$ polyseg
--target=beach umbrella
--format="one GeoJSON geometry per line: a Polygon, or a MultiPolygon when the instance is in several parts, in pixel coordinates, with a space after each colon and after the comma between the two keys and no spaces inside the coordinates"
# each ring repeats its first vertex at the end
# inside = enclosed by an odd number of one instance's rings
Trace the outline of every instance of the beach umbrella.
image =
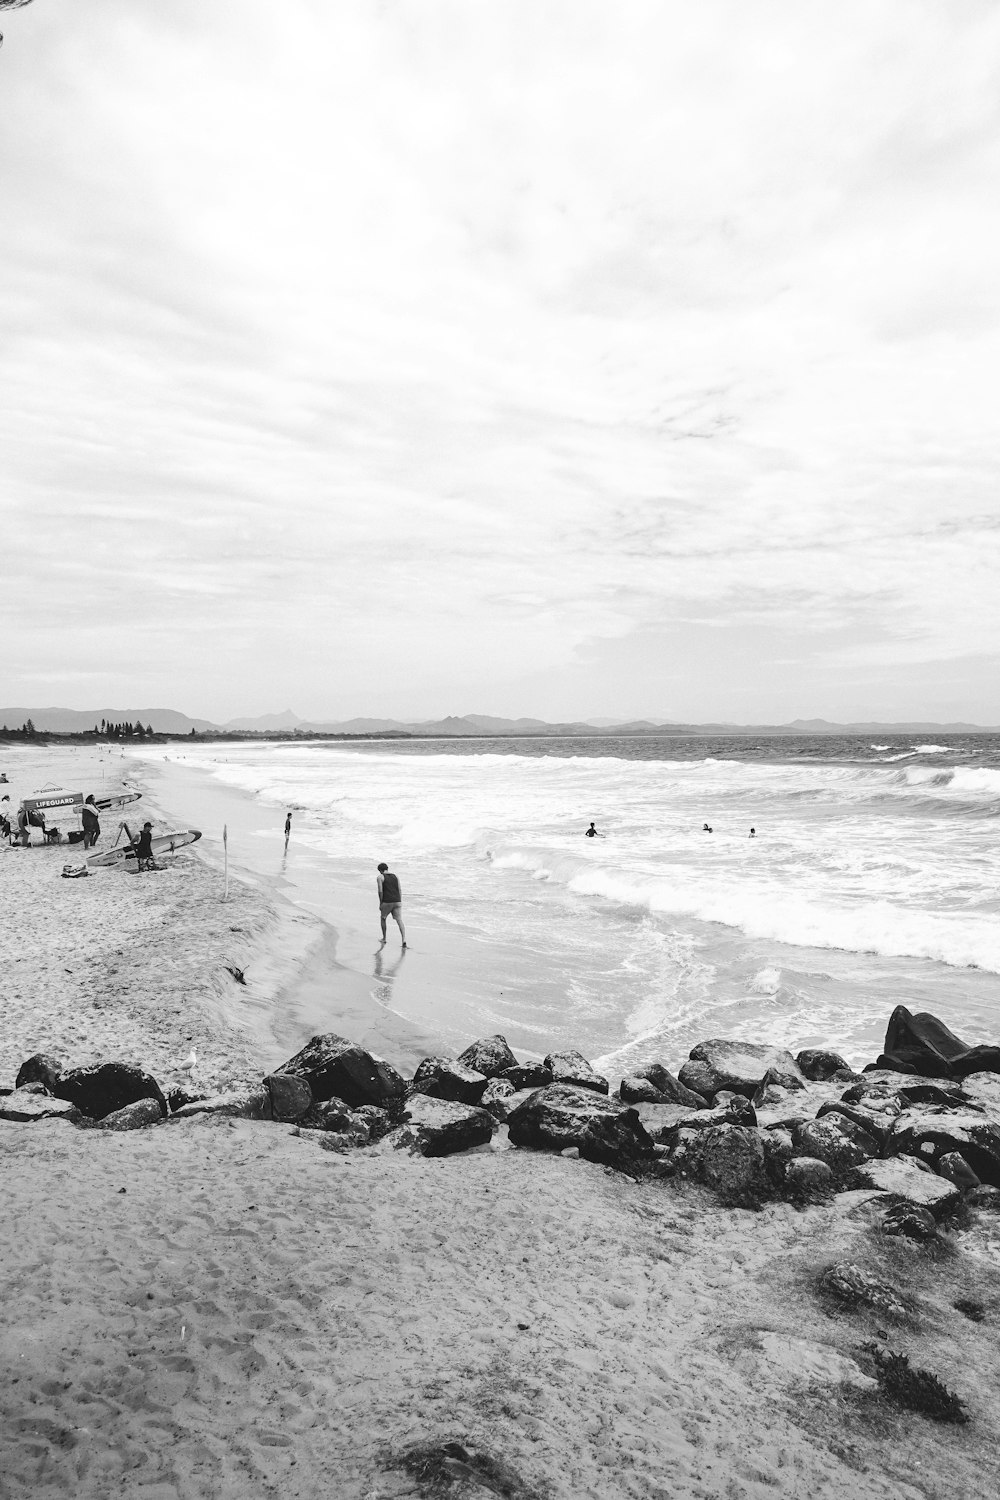
{"type": "MultiPolygon", "coordinates": [[[[31,3],[31,0],[0,0],[0,11],[19,8],[27,4],[31,3]]],[[[3,43],[3,34],[0,32],[0,47],[3,43]]]]}

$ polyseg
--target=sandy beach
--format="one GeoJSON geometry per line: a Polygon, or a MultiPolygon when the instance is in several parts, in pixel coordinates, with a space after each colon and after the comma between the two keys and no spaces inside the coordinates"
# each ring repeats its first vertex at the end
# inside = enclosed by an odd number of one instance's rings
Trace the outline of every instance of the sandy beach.
{"type": "MultiPolygon", "coordinates": [[[[54,1121],[0,1124],[5,1189],[0,1251],[5,1379],[0,1457],[0,1496],[233,1500],[274,1494],[359,1500],[426,1495],[723,1500],[983,1497],[1000,1485],[996,1442],[1000,1239],[987,1214],[950,1239],[943,1259],[906,1240],[875,1243],[862,1192],[803,1209],[776,1202],[755,1213],[721,1207],[707,1191],[678,1181],[638,1181],[584,1161],[512,1149],[500,1130],[490,1147],[435,1161],[377,1145],[345,1153],[323,1149],[323,1136],[283,1124],[200,1116],[121,1136],[54,1121]],[[874,1394],[861,1346],[887,1333],[877,1317],[834,1311],[815,1289],[825,1267],[843,1257],[891,1272],[913,1290],[919,1312],[890,1339],[962,1397],[973,1420],[954,1428],[898,1411],[874,1394]],[[961,1297],[982,1304],[984,1321],[974,1323],[953,1307],[961,1297]]],[[[114,1057],[138,1061],[167,1086],[195,1042],[205,1090],[245,1084],[292,1052],[309,1013],[294,997],[325,971],[326,1030],[378,1029],[404,1051],[417,1041],[380,1022],[368,991],[336,966],[336,936],[247,871],[232,870],[227,902],[217,861],[193,846],[148,875],[105,869],[84,880],[61,880],[65,848],[0,851],[2,1014],[0,1084],[10,1087],[21,1061],[38,1050],[76,1064],[114,1057]]],[[[51,781],[92,790],[130,763],[87,748],[0,754],[18,796],[51,781]]]]}

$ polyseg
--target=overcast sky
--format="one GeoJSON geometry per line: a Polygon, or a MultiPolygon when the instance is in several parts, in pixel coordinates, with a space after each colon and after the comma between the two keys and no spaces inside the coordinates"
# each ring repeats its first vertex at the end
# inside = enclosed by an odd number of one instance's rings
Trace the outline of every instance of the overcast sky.
{"type": "Polygon", "coordinates": [[[291,708],[304,717],[480,713],[783,721],[800,716],[1000,720],[1000,332],[1000,9],[993,0],[661,1],[519,0],[40,0],[3,16],[0,61],[0,703],[163,706],[215,719],[291,708]]]}

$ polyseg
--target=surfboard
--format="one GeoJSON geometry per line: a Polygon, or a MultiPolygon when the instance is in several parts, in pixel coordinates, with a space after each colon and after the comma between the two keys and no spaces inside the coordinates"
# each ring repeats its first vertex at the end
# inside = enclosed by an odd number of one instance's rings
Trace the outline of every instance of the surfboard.
{"type": "MultiPolygon", "coordinates": [[[[176,832],[152,836],[151,845],[153,856],[168,854],[183,846],[194,843],[201,838],[201,830],[181,830],[176,832]]],[[[88,858],[87,863],[93,866],[110,866],[136,858],[136,850],[130,843],[88,858]]]]}
{"type": "Polygon", "coordinates": [[[95,805],[99,811],[115,810],[130,803],[141,799],[142,793],[134,792],[125,792],[108,797],[95,798],[95,805]]]}

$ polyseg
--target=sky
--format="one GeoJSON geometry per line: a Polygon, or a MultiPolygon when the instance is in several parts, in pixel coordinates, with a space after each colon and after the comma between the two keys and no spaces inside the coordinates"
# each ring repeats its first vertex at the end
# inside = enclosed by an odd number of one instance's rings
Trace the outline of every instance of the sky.
{"type": "Polygon", "coordinates": [[[687,0],[336,0],[156,0],[37,0],[1,16],[0,92],[0,703],[47,706],[158,705],[216,720],[292,709],[303,718],[431,718],[451,713],[772,723],[804,718],[1000,722],[1000,279],[1000,8],[991,0],[687,0]]]}

